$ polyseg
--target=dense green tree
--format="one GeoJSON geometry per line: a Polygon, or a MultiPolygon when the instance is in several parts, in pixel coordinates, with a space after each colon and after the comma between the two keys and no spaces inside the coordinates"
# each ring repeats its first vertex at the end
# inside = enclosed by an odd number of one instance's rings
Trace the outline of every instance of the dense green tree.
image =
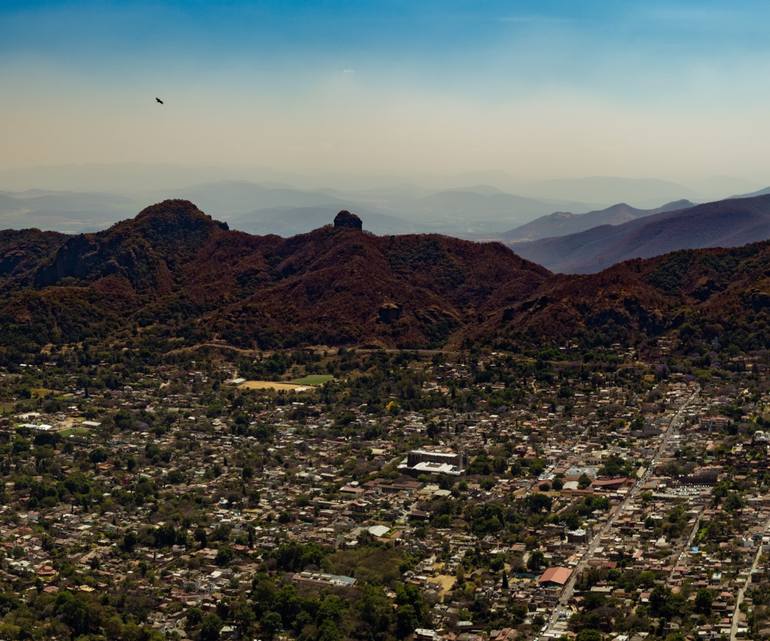
{"type": "Polygon", "coordinates": [[[699,589],[696,594],[694,606],[694,611],[700,614],[707,615],[711,614],[713,599],[713,593],[707,589],[699,589]]]}
{"type": "Polygon", "coordinates": [[[220,637],[220,632],[223,626],[222,620],[220,618],[216,613],[208,613],[203,618],[201,624],[199,635],[199,641],[218,641],[220,637]]]}

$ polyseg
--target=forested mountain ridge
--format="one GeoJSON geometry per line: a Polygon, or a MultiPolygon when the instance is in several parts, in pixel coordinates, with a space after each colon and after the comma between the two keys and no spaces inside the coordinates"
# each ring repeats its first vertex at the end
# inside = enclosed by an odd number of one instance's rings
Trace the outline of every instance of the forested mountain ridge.
{"type": "Polygon", "coordinates": [[[763,242],[738,248],[682,251],[651,259],[627,261],[597,274],[582,276],[555,275],[498,243],[476,243],[433,234],[374,236],[355,225],[329,225],[295,237],[255,236],[231,230],[186,201],[174,200],[156,204],[102,232],[69,236],[32,230],[0,233],[0,277],[4,293],[0,307],[0,344],[5,356],[34,353],[47,344],[68,344],[85,340],[106,341],[116,346],[142,344],[161,350],[215,340],[241,347],[265,349],[309,345],[360,345],[413,348],[455,347],[479,343],[519,348],[539,345],[645,343],[671,332],[688,341],[764,346],[770,295],[770,244],[763,242]]]}

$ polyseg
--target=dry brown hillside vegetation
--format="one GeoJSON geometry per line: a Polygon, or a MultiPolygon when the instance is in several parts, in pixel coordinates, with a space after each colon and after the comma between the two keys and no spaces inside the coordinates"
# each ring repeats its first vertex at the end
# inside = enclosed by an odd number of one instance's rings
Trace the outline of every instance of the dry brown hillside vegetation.
{"type": "Polygon", "coordinates": [[[477,343],[513,348],[541,345],[639,343],[673,332],[691,347],[705,341],[712,347],[766,347],[770,283],[770,244],[758,243],[738,248],[682,251],[651,259],[629,261],[590,276],[557,276],[498,243],[476,243],[438,235],[375,236],[352,225],[328,226],[290,238],[251,235],[229,229],[187,201],[173,200],[156,204],[102,232],[72,236],[32,230],[0,233],[0,345],[6,358],[39,351],[42,346],[92,340],[127,345],[143,344],[161,351],[217,339],[238,347],[275,348],[320,344],[420,348],[455,347],[477,343]]]}

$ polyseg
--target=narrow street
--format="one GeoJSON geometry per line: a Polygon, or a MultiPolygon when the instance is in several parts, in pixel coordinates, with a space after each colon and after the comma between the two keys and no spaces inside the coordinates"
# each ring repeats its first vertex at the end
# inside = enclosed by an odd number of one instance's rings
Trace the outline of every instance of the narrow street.
{"type": "Polygon", "coordinates": [[[691,548],[699,530],[705,505],[700,507],[700,509],[687,540],[682,547],[676,561],[673,564],[668,578],[671,579],[686,553],[691,548]]]}
{"type": "MultiPolygon", "coordinates": [[[[746,591],[751,583],[753,573],[756,570],[763,553],[764,542],[760,542],[748,575],[737,596],[735,608],[733,613],[731,631],[730,637],[731,641],[736,641],[739,627],[739,622],[740,608],[744,600],[746,591]]],[[[770,534],[770,517],[765,525],[764,535],[770,534]]]]}

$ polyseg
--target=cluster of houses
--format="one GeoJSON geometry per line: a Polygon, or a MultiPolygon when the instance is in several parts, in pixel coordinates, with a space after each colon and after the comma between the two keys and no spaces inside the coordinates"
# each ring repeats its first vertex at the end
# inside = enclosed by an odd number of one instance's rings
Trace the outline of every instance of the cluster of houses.
{"type": "MultiPolygon", "coordinates": [[[[736,433],[735,425],[754,418],[722,415],[720,408],[735,405],[742,391],[729,384],[696,385],[692,380],[674,376],[661,383],[646,374],[635,378],[591,381],[565,394],[556,386],[535,378],[524,383],[524,401],[494,406],[485,401],[465,413],[439,409],[371,414],[363,407],[349,409],[357,436],[338,428],[338,418],[312,393],[300,397],[248,391],[260,401],[249,408],[248,427],[269,426],[269,435],[234,428],[234,416],[226,410],[210,411],[213,389],[225,394],[233,388],[212,386],[212,372],[169,368],[140,375],[130,387],[86,394],[75,383],[55,410],[6,411],[0,423],[4,443],[55,444],[57,478],[85,473],[93,487],[90,503],[34,497],[33,486],[51,480],[34,450],[8,458],[3,470],[6,500],[0,508],[0,580],[10,589],[100,591],[130,579],[157,602],[147,620],[160,631],[187,640],[186,613],[192,606],[213,612],[222,599],[232,600],[246,593],[255,574],[268,568],[275,549],[284,542],[315,543],[327,549],[350,550],[369,545],[394,547],[416,562],[400,578],[422,590],[431,605],[431,626],[415,628],[413,638],[482,641],[571,636],[570,618],[581,609],[587,593],[578,578],[593,569],[651,572],[656,582],[674,591],[710,591],[713,616],[695,631],[699,639],[752,635],[750,585],[769,573],[763,547],[769,543],[770,498],[756,482],[767,470],[768,432],[736,433]],[[571,520],[541,519],[523,532],[475,528],[466,517],[469,506],[524,501],[535,494],[547,497],[549,515],[569,514],[579,505],[590,505],[571,520]],[[164,546],[152,545],[152,531],[170,524],[183,530],[183,539],[164,546]],[[206,519],[190,522],[178,517],[192,497],[202,497],[206,519]],[[468,603],[482,598],[496,624],[473,618],[468,603]],[[434,510],[443,503],[461,503],[466,511],[440,517],[434,510]],[[743,488],[738,498],[720,494],[727,479],[743,488]],[[469,560],[477,557],[501,559],[494,572],[469,560]],[[114,417],[122,411],[135,417],[131,425],[118,425],[114,417]],[[128,532],[139,536],[128,552],[125,541],[128,532]],[[518,603],[518,617],[505,615],[518,603]]],[[[284,579],[314,590],[354,589],[359,580],[354,570],[344,576],[311,566],[285,573],[284,579]]],[[[600,573],[588,591],[603,593],[630,613],[649,602],[650,587],[617,587],[611,573],[600,573]]],[[[467,363],[436,365],[425,388],[449,394],[450,385],[473,385],[467,363]]],[[[761,414],[767,398],[740,401],[761,414]]],[[[220,638],[241,638],[237,626],[225,625],[220,638]]],[[[499,390],[499,384],[478,383],[479,388],[499,390]]]]}

